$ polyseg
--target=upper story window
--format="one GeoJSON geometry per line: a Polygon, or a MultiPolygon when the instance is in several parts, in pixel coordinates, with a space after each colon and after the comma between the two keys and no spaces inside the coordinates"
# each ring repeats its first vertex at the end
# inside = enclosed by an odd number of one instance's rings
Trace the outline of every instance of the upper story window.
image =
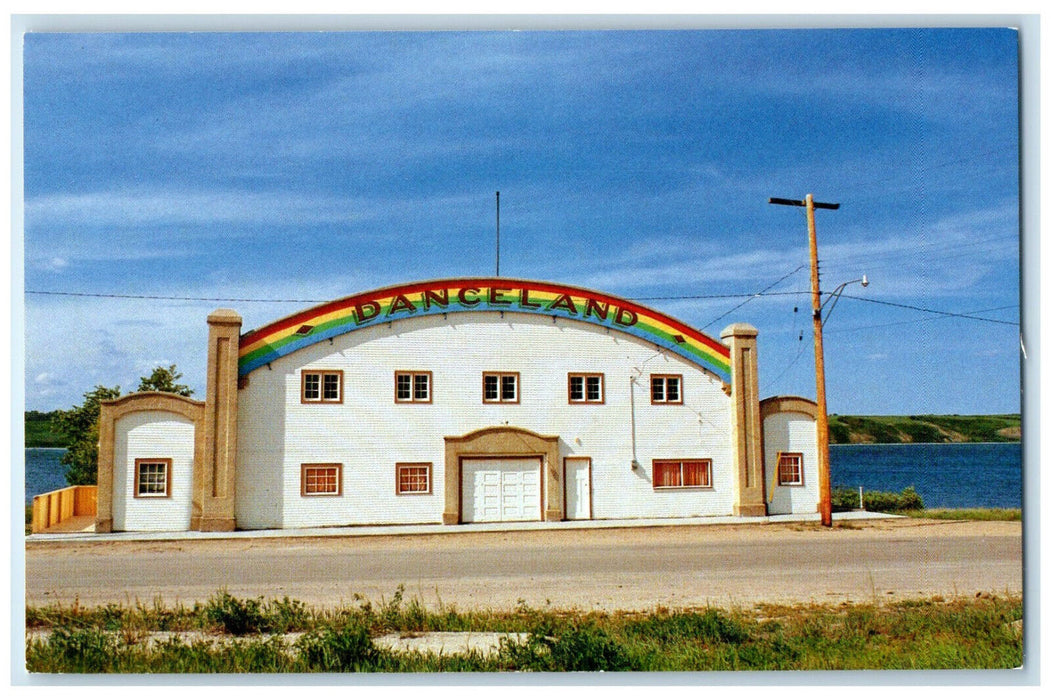
{"type": "Polygon", "coordinates": [[[168,458],[135,459],[135,486],[134,497],[139,498],[166,498],[171,496],[171,472],[172,460],[168,458]]]}
{"type": "Polygon", "coordinates": [[[689,460],[653,460],[653,489],[670,488],[685,488],[692,487],[711,488],[711,459],[691,459],[689,460]]]}
{"type": "Polygon", "coordinates": [[[604,375],[600,373],[569,373],[568,378],[568,396],[569,403],[604,403],[604,375]]]}
{"type": "Polygon", "coordinates": [[[432,394],[432,376],[431,372],[396,371],[395,376],[395,401],[399,403],[430,403],[432,394]]]}
{"type": "Polygon", "coordinates": [[[342,403],[342,396],[343,372],[339,370],[303,370],[301,374],[301,401],[305,403],[319,402],[324,403],[342,403]]]}
{"type": "Polygon", "coordinates": [[[651,375],[651,403],[656,404],[679,404],[683,403],[682,394],[682,375],[651,375]]]}
{"type": "Polygon", "coordinates": [[[519,373],[490,373],[483,373],[483,402],[488,403],[519,403],[519,373]]]}
{"type": "Polygon", "coordinates": [[[778,485],[802,485],[803,481],[802,469],[803,465],[803,455],[800,453],[778,453],[778,485]]]}

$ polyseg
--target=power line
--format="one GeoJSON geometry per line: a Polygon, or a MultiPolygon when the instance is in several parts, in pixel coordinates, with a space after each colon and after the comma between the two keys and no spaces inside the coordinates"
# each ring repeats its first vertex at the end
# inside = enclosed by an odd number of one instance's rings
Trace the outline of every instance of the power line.
{"type": "MultiPolygon", "coordinates": [[[[172,296],[166,295],[144,295],[76,292],[41,290],[25,290],[25,294],[74,297],[121,299],[184,301],[213,302],[264,303],[325,303],[332,299],[276,299],[172,296]]],[[[636,297],[628,300],[635,301],[689,300],[743,298],[744,301],[708,323],[701,330],[713,324],[754,299],[765,296],[794,296],[810,294],[804,291],[769,292],[770,289],[805,267],[802,265],[759,292],[747,294],[694,295],[651,297],[636,297]]],[[[1019,326],[1018,322],[1006,321],[978,316],[968,313],[957,313],[844,294],[840,294],[843,297],[860,301],[951,317],[955,317],[1000,324],[1019,326]]],[[[1002,310],[1015,307],[1007,306],[982,311],[1002,310]]],[[[894,325],[913,321],[905,321],[883,325],[894,325]]],[[[880,326],[867,326],[860,329],[880,326]]]]}
{"type": "MultiPolygon", "coordinates": [[[[841,333],[897,326],[918,323],[925,323],[944,319],[948,316],[938,316],[934,317],[928,317],[885,323],[834,329],[824,331],[827,333],[841,333]]],[[[1004,306],[975,310],[964,313],[968,314],[972,314],[1011,309],[1017,309],[1018,305],[1008,305],[1004,306]]]]}
{"type": "Polygon", "coordinates": [[[111,298],[153,300],[193,301],[220,302],[269,303],[323,303],[331,300],[323,299],[261,299],[239,298],[199,297],[190,297],[155,295],[143,295],[100,293],[66,292],[60,291],[25,290],[25,294],[101,298],[111,298]]]}
{"type": "Polygon", "coordinates": [[[1018,322],[998,320],[962,313],[958,313],[926,308],[905,304],[898,303],[875,299],[842,294],[843,297],[855,300],[876,304],[919,311],[927,313],[937,314],[950,317],[956,317],[1007,325],[1020,326],[1018,322]]]}
{"type": "MultiPolygon", "coordinates": [[[[41,290],[25,290],[24,294],[101,298],[188,301],[265,303],[325,303],[332,299],[269,299],[247,298],[193,297],[155,295],[139,295],[125,294],[72,292],[41,290]]],[[[791,291],[787,292],[774,292],[698,295],[667,296],[655,297],[632,297],[627,299],[631,301],[691,300],[738,298],[746,298],[750,299],[759,296],[787,296],[809,294],[805,291],[791,291]]]]}
{"type": "Polygon", "coordinates": [[[783,276],[760,292],[751,296],[721,315],[701,327],[702,331],[735,311],[751,301],[755,298],[761,296],[781,282],[803,269],[807,265],[801,265],[783,276]]]}

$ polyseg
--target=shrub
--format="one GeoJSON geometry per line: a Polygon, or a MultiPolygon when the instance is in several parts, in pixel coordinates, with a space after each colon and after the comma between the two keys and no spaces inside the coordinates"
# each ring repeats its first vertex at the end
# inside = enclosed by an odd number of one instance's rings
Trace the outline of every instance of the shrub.
{"type": "Polygon", "coordinates": [[[850,511],[859,508],[859,495],[856,489],[839,487],[832,490],[831,496],[832,508],[834,512],[850,511]]]}
{"type": "Polygon", "coordinates": [[[555,672],[576,671],[622,671],[631,670],[632,666],[630,658],[622,645],[615,640],[604,630],[589,622],[575,623],[554,636],[545,633],[550,631],[546,625],[539,625],[522,644],[511,638],[502,638],[499,653],[514,669],[555,672]]]}
{"type": "MultiPolygon", "coordinates": [[[[924,508],[922,497],[916,491],[914,487],[910,486],[904,489],[900,493],[873,491],[864,491],[864,506],[867,511],[890,513],[899,513],[912,510],[920,510],[924,508]]],[[[859,495],[856,489],[842,488],[832,489],[832,503],[833,511],[841,512],[859,508],[859,495]]]]}
{"type": "Polygon", "coordinates": [[[117,648],[115,640],[103,630],[95,627],[83,628],[71,628],[63,625],[53,629],[46,642],[32,644],[27,650],[27,665],[34,670],[79,673],[99,673],[111,671],[117,648]]]}
{"type": "Polygon", "coordinates": [[[280,600],[269,600],[265,606],[265,625],[268,631],[278,633],[284,633],[294,630],[303,629],[309,625],[311,616],[305,604],[300,601],[291,599],[287,596],[280,600]]]}
{"type": "Polygon", "coordinates": [[[217,595],[210,598],[204,607],[204,613],[207,620],[223,629],[226,633],[238,636],[261,631],[267,631],[268,626],[263,615],[261,599],[247,599],[242,601],[232,596],[227,591],[223,591],[217,595]]]}
{"type": "Polygon", "coordinates": [[[381,652],[374,644],[366,627],[358,622],[352,622],[337,628],[328,628],[318,632],[309,632],[296,643],[303,661],[310,671],[339,672],[374,670],[381,656],[381,652]]]}
{"type": "Polygon", "coordinates": [[[912,486],[903,489],[900,493],[890,493],[877,491],[865,493],[865,509],[870,511],[894,513],[912,510],[922,510],[924,506],[922,498],[912,486]]]}

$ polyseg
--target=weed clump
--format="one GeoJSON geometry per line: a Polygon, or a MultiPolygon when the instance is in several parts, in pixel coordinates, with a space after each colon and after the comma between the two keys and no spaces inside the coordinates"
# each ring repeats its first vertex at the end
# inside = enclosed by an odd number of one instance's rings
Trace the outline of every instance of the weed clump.
{"type": "Polygon", "coordinates": [[[371,639],[368,628],[359,622],[307,633],[296,644],[302,660],[309,671],[333,672],[355,672],[375,670],[382,654],[371,639]]]}
{"type": "Polygon", "coordinates": [[[217,595],[210,598],[204,607],[204,613],[207,620],[229,634],[237,636],[263,631],[266,626],[266,621],[262,611],[262,599],[249,599],[241,600],[232,596],[224,590],[217,595]]]}
{"type": "Polygon", "coordinates": [[[713,643],[740,644],[748,641],[749,635],[740,623],[717,610],[709,609],[701,613],[693,612],[677,612],[669,614],[655,614],[640,620],[629,622],[625,629],[627,634],[651,638],[664,644],[697,641],[713,643]]]}
{"type": "Polygon", "coordinates": [[[621,671],[632,670],[632,660],[623,645],[612,637],[609,632],[589,620],[577,621],[559,627],[549,618],[537,621],[523,643],[509,637],[502,638],[499,653],[512,669],[536,671],[562,672],[567,671],[621,671]]]}

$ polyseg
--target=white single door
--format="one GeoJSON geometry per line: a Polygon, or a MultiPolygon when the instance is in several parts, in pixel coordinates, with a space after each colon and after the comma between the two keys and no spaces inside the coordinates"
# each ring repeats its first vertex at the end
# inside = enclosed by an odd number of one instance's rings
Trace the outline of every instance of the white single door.
{"type": "Polygon", "coordinates": [[[474,458],[462,460],[462,482],[463,522],[495,522],[540,520],[540,458],[507,458],[489,459],[474,458]]]}
{"type": "Polygon", "coordinates": [[[570,457],[565,459],[565,476],[564,481],[566,492],[566,519],[571,520],[585,520],[591,518],[590,458],[570,457]]]}

